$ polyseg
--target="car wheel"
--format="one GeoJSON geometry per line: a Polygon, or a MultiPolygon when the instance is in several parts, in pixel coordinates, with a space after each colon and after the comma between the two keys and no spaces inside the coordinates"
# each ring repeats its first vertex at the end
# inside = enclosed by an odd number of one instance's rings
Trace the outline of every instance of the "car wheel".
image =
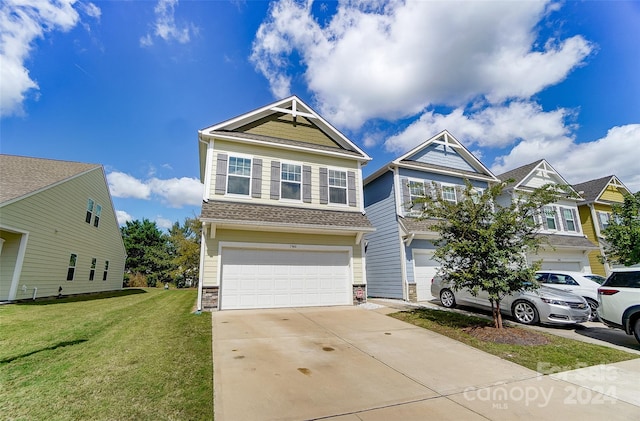
{"type": "Polygon", "coordinates": [[[587,321],[598,321],[599,319],[597,315],[597,313],[598,303],[592,299],[588,298],[585,297],[586,300],[590,308],[591,313],[590,311],[589,320],[587,321]]]}
{"type": "Polygon", "coordinates": [[[451,308],[455,307],[456,304],[455,297],[452,291],[448,289],[443,289],[440,293],[440,300],[443,306],[447,308],[451,308]]]}
{"type": "Polygon", "coordinates": [[[640,343],[640,318],[637,318],[634,323],[634,325],[633,329],[634,335],[637,341],[640,343]]]}
{"type": "Polygon", "coordinates": [[[526,301],[521,300],[514,303],[512,310],[514,316],[517,321],[523,324],[530,325],[538,323],[539,319],[538,312],[534,305],[526,301]]]}

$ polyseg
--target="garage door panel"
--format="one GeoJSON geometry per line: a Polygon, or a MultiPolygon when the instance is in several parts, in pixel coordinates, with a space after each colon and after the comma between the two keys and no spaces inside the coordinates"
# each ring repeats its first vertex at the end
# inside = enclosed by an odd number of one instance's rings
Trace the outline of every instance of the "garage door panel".
{"type": "Polygon", "coordinates": [[[427,301],[434,298],[430,293],[431,280],[436,274],[441,264],[433,258],[433,253],[414,253],[414,276],[416,284],[417,301],[427,301]]]}
{"type": "Polygon", "coordinates": [[[348,251],[315,251],[307,250],[301,251],[257,249],[222,248],[222,271],[220,309],[286,307],[351,304],[351,287],[348,251]]]}

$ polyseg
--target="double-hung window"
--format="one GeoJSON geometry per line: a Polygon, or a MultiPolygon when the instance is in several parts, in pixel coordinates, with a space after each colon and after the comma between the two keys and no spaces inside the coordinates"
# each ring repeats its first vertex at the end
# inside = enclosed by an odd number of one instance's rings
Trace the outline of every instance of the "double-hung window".
{"type": "Polygon", "coordinates": [[[74,278],[77,261],[77,256],[76,254],[72,254],[71,253],[68,267],[68,271],[66,280],[69,281],[73,281],[74,278]]]}
{"type": "Polygon", "coordinates": [[[566,226],[567,231],[576,231],[576,224],[575,222],[573,213],[571,209],[563,209],[562,211],[566,226]]]}
{"type": "Polygon", "coordinates": [[[94,202],[92,199],[88,199],[87,204],[87,208],[86,213],[85,222],[90,224],[93,215],[94,209],[94,202]]]}
{"type": "Polygon", "coordinates": [[[89,276],[89,281],[93,281],[95,277],[95,271],[97,263],[97,259],[96,258],[92,258],[89,276]]]}
{"type": "Polygon", "coordinates": [[[602,230],[606,229],[609,225],[610,224],[611,214],[610,214],[606,212],[599,212],[597,213],[601,228],[602,230]]]}
{"type": "Polygon", "coordinates": [[[347,175],[345,171],[333,170],[328,170],[329,192],[329,203],[334,204],[347,204],[347,175]]]}
{"type": "Polygon", "coordinates": [[[447,201],[454,203],[456,203],[456,196],[455,187],[453,186],[449,186],[443,185],[442,188],[442,198],[447,201]]]}
{"type": "Polygon", "coordinates": [[[543,210],[543,218],[545,218],[547,229],[552,230],[557,230],[556,222],[555,218],[556,214],[555,209],[554,207],[544,207],[543,210]]]}
{"type": "Polygon", "coordinates": [[[96,204],[94,220],[94,224],[93,222],[94,227],[98,227],[101,214],[101,209],[102,209],[101,205],[97,204],[96,204]]]}
{"type": "Polygon", "coordinates": [[[227,193],[232,194],[248,196],[250,194],[251,174],[251,159],[249,158],[230,156],[228,164],[228,172],[227,193]]]}
{"type": "Polygon", "coordinates": [[[105,262],[103,274],[102,280],[105,281],[107,280],[109,267],[109,262],[108,260],[106,261],[105,262]]]}
{"type": "Polygon", "coordinates": [[[426,191],[424,182],[422,181],[409,180],[409,195],[410,203],[412,206],[410,210],[411,213],[417,214],[421,213],[421,209],[423,208],[423,204],[417,204],[415,202],[425,198],[425,193],[426,191]]]}
{"type": "Polygon", "coordinates": [[[302,166],[297,164],[286,163],[282,163],[281,168],[281,199],[301,200],[302,166]]]}

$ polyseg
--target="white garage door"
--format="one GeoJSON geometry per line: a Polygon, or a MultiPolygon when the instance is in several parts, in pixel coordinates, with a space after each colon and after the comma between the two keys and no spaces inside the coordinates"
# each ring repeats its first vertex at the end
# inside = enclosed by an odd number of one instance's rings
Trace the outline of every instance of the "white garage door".
{"type": "Polygon", "coordinates": [[[582,264],[579,262],[563,261],[565,262],[545,262],[543,261],[541,265],[541,269],[546,270],[559,270],[574,271],[578,271],[578,272],[582,270],[582,264]]]}
{"type": "Polygon", "coordinates": [[[430,290],[431,286],[431,280],[436,274],[439,267],[439,263],[433,259],[433,253],[414,253],[414,265],[415,269],[414,274],[416,283],[417,301],[428,301],[434,298],[431,294],[430,290]]]}
{"type": "Polygon", "coordinates": [[[296,307],[331,305],[344,305],[352,303],[351,279],[349,265],[349,254],[345,251],[326,251],[306,250],[302,251],[259,249],[222,248],[222,265],[220,309],[229,309],[296,307]]]}

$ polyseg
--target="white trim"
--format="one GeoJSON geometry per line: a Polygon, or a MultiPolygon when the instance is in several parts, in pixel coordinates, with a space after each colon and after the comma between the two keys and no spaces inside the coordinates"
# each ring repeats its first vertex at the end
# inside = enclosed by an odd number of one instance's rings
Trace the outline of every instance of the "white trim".
{"type": "MultiPolygon", "coordinates": [[[[253,164],[254,156],[240,153],[225,152],[227,155],[226,182],[225,185],[225,196],[237,198],[252,198],[252,188],[253,168],[253,164]],[[231,175],[229,170],[231,158],[242,159],[246,159],[250,160],[249,167],[250,172],[248,177],[242,175],[238,175],[234,174],[233,176],[241,178],[248,178],[249,182],[249,190],[248,194],[233,193],[229,193],[229,178],[231,175]]],[[[223,150],[218,152],[223,154],[223,150]]]]}
{"type": "Polygon", "coordinates": [[[406,258],[406,251],[401,232],[404,230],[398,230],[400,251],[401,265],[402,291],[403,289],[403,300],[408,301],[409,297],[409,286],[407,277],[406,258]]]}
{"type": "Polygon", "coordinates": [[[359,206],[361,213],[365,214],[364,199],[364,190],[362,170],[362,164],[359,160],[357,163],[356,191],[359,202],[359,206]]]}
{"type": "Polygon", "coordinates": [[[201,245],[200,253],[199,272],[199,280],[197,300],[197,311],[202,311],[202,292],[204,277],[204,267],[206,251],[206,223],[202,222],[201,245]]]}
{"type": "Polygon", "coordinates": [[[15,300],[16,295],[23,267],[27,244],[29,235],[29,231],[14,228],[1,224],[0,225],[0,229],[11,232],[15,234],[21,234],[20,243],[17,254],[11,282],[7,299],[11,301],[15,300]]]}
{"type": "Polygon", "coordinates": [[[303,182],[304,166],[302,162],[294,161],[290,161],[280,160],[280,165],[279,172],[280,170],[279,193],[279,201],[287,203],[303,203],[303,182]],[[300,167],[300,181],[298,183],[300,187],[299,192],[300,196],[299,199],[283,198],[282,195],[282,190],[283,182],[293,183],[297,183],[295,181],[287,180],[283,180],[282,174],[283,172],[283,167],[286,163],[286,165],[296,166],[300,167]]]}
{"type": "Polygon", "coordinates": [[[455,188],[461,185],[451,184],[453,183],[440,182],[441,190],[441,199],[451,203],[458,203],[457,193],[455,188]],[[444,198],[444,187],[448,187],[453,188],[454,201],[449,200],[444,198]]]}
{"type": "Polygon", "coordinates": [[[388,166],[389,170],[392,172],[393,178],[393,187],[395,199],[396,211],[396,215],[404,215],[404,212],[402,212],[402,192],[401,188],[399,172],[397,167],[392,166],[388,166]]]}
{"type": "Polygon", "coordinates": [[[413,165],[405,162],[395,164],[399,167],[420,171],[426,174],[433,173],[454,176],[459,178],[476,180],[490,182],[497,182],[497,180],[485,175],[479,174],[475,175],[468,173],[464,173],[456,172],[455,169],[448,170],[435,168],[428,168],[422,167],[418,165],[413,165]]]}
{"type": "MultiPolygon", "coordinates": [[[[348,170],[343,167],[327,167],[327,206],[340,207],[348,207],[349,202],[348,175],[348,170]],[[345,177],[345,184],[344,188],[345,194],[345,203],[337,203],[331,202],[331,197],[330,190],[332,186],[329,181],[331,177],[330,178],[329,171],[340,172],[344,173],[345,177]]],[[[356,192],[357,194],[358,185],[355,185],[356,192]]],[[[341,188],[336,186],[332,187],[341,188]]]]}
{"type": "Polygon", "coordinates": [[[213,165],[214,145],[214,140],[210,139],[207,145],[206,159],[205,166],[205,175],[203,195],[203,200],[208,201],[211,196],[211,186],[213,165]]]}

